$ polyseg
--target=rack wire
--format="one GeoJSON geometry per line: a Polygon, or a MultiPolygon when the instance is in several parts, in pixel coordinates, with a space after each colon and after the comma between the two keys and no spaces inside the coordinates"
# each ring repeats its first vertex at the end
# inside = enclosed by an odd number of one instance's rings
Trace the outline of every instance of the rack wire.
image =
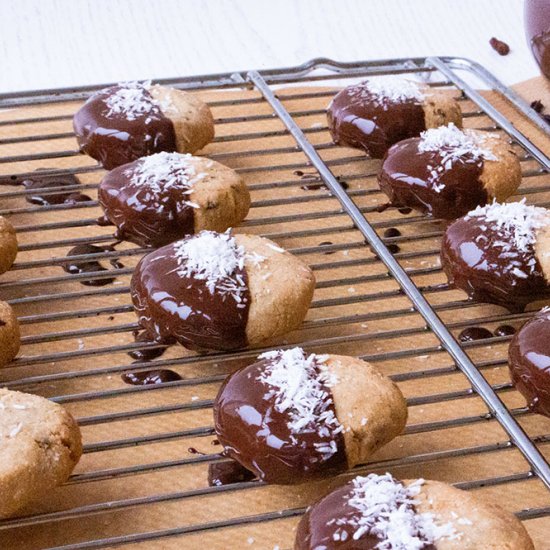
{"type": "MultiPolygon", "coordinates": [[[[378,208],[386,201],[375,183],[379,163],[358,151],[332,145],[326,126],[325,107],[338,87],[370,75],[407,74],[454,94],[460,102],[467,126],[505,133],[520,157],[524,181],[518,193],[537,205],[550,205],[550,159],[510,122],[501,106],[475,89],[482,87],[498,92],[543,130],[546,124],[511,91],[472,61],[454,58],[420,58],[344,64],[321,58],[293,68],[201,76],[159,82],[199,93],[212,106],[218,135],[203,153],[239,171],[253,194],[251,213],[239,230],[270,237],[309,263],[317,276],[317,287],[312,307],[302,328],[265,348],[301,345],[311,351],[355,354],[372,362],[396,381],[408,399],[410,418],[405,433],[352,473],[390,470],[400,477],[435,477],[495,497],[521,517],[541,549],[549,534],[550,498],[550,421],[530,412],[510,383],[506,367],[507,335],[464,343],[455,338],[462,329],[473,326],[521,325],[532,313],[511,314],[498,307],[470,302],[447,285],[438,261],[442,223],[410,212],[378,208]],[[383,234],[388,227],[400,230],[396,237],[383,234]]],[[[26,516],[0,522],[0,548],[37,548],[78,549],[122,546],[140,548],[291,548],[293,529],[305,506],[348,475],[295,488],[272,487],[255,481],[216,487],[207,486],[207,467],[223,460],[212,429],[211,406],[219,385],[228,373],[254,359],[263,349],[198,355],[178,347],[169,348],[161,358],[135,363],[127,353],[156,345],[134,342],[133,332],[138,328],[128,295],[129,276],[145,250],[124,242],[98,253],[67,257],[68,249],[79,244],[112,245],[112,229],[97,226],[96,188],[104,172],[88,158],[78,154],[71,128],[72,113],[96,87],[0,95],[0,131],[0,214],[9,218],[17,228],[21,249],[15,266],[0,280],[0,296],[16,308],[23,332],[21,356],[0,372],[2,386],[43,395],[67,407],[77,418],[84,434],[85,455],[70,481],[26,516]],[[161,368],[175,370],[182,380],[153,386],[127,386],[119,374],[161,368]],[[20,183],[46,167],[51,175],[75,175],[79,181],[71,187],[25,190],[20,183]],[[86,192],[92,200],[74,205],[33,206],[24,200],[31,194],[52,194],[69,191],[86,192]],[[76,275],[62,271],[69,261],[100,261],[102,270],[76,275]],[[116,259],[124,265],[115,268],[109,261],[116,259]]]]}

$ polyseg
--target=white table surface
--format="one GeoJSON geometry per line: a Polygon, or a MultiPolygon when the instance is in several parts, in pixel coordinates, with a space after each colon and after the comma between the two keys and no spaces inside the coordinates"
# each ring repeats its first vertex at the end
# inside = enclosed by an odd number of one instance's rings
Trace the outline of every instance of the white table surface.
{"type": "Polygon", "coordinates": [[[130,79],[157,78],[296,65],[319,55],[343,61],[434,55],[466,56],[481,63],[508,85],[539,74],[523,35],[523,0],[0,0],[0,92],[60,87],[113,82],[130,79]],[[513,51],[506,57],[499,56],[487,43],[493,35],[508,43],[513,51]]]}

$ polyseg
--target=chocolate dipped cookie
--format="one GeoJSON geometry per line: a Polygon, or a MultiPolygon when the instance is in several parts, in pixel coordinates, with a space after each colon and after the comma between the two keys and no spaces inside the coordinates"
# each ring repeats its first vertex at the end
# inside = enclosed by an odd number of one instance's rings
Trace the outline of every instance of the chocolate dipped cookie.
{"type": "Polygon", "coordinates": [[[15,230],[12,224],[4,217],[0,216],[0,274],[4,273],[10,269],[14,262],[18,251],[18,244],[15,230]]]}
{"type": "Polygon", "coordinates": [[[459,105],[451,96],[443,92],[434,90],[421,83],[393,76],[371,78],[341,90],[333,99],[327,109],[328,126],[334,143],[362,149],[373,158],[382,158],[390,146],[402,140],[419,135],[422,131],[450,123],[461,126],[462,117],[459,105]]]}
{"type": "Polygon", "coordinates": [[[461,130],[451,122],[450,125],[424,131],[421,135],[398,142],[389,149],[384,158],[378,179],[381,190],[388,196],[391,204],[398,207],[406,206],[438,218],[455,219],[475,208],[496,200],[501,202],[515,193],[521,182],[521,169],[519,159],[508,144],[496,134],[475,130],[461,130]]]}
{"type": "Polygon", "coordinates": [[[98,199],[104,211],[104,219],[117,227],[116,237],[143,246],[159,247],[202,230],[223,231],[240,223],[247,215],[250,205],[250,194],[241,177],[233,170],[215,161],[186,154],[161,152],[118,167],[109,172],[101,181],[98,192],[98,199]]]}
{"type": "Polygon", "coordinates": [[[214,414],[216,435],[227,455],[255,474],[262,481],[284,484],[297,484],[336,472],[344,471],[366,461],[378,449],[402,432],[407,418],[406,402],[399,389],[387,378],[366,362],[348,356],[306,354],[300,347],[264,353],[258,357],[259,361],[237,371],[228,377],[222,386],[214,403],[214,414]]]}
{"type": "Polygon", "coordinates": [[[82,453],[81,434],[76,422],[64,408],[44,398],[24,393],[0,389],[0,518],[7,518],[23,512],[34,502],[47,497],[49,492],[66,481],[79,460],[82,453]]]}
{"type": "Polygon", "coordinates": [[[550,308],[545,307],[530,320],[524,324],[511,340],[509,348],[509,367],[512,381],[517,390],[524,396],[530,409],[535,412],[550,417],[550,308]]]}
{"type": "Polygon", "coordinates": [[[494,203],[475,209],[453,223],[447,228],[443,237],[441,251],[441,262],[450,284],[465,291],[471,299],[481,302],[498,304],[512,311],[523,311],[526,305],[545,296],[549,291],[547,278],[550,273],[550,211],[544,208],[526,205],[523,201],[504,204],[494,203]]]}
{"type": "Polygon", "coordinates": [[[251,235],[204,231],[154,251],[142,258],[134,272],[131,283],[132,300],[141,326],[151,339],[165,343],[177,342],[191,349],[228,350],[256,346],[269,339],[273,339],[299,327],[304,319],[312,299],[315,283],[311,269],[301,261],[268,239],[251,235]]]}
{"type": "Polygon", "coordinates": [[[14,312],[10,305],[4,301],[0,301],[0,368],[4,367],[14,359],[19,351],[20,347],[20,333],[19,324],[14,312]]]}
{"type": "Polygon", "coordinates": [[[381,475],[371,474],[364,477],[358,476],[345,485],[328,494],[310,507],[298,525],[294,550],[498,550],[534,550],[534,545],[522,524],[515,516],[487,500],[440,482],[420,479],[400,481],[389,474],[381,475]]]}
{"type": "Polygon", "coordinates": [[[191,93],[159,85],[151,85],[150,81],[121,83],[99,91],[92,95],[73,117],[73,126],[81,152],[88,154],[108,170],[133,161],[141,157],[162,151],[188,153],[192,153],[202,148],[214,138],[214,127],[213,118],[208,106],[191,93]]]}

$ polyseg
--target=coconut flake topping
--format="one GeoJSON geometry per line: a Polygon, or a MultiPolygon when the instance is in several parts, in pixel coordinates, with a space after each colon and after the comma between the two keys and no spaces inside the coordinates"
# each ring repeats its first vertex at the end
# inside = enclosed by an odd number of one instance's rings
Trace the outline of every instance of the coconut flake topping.
{"type": "Polygon", "coordinates": [[[449,125],[427,130],[421,133],[418,148],[419,152],[436,152],[440,154],[441,160],[437,166],[427,166],[430,173],[428,181],[433,184],[434,191],[439,192],[446,186],[439,181],[441,176],[446,172],[452,169],[453,165],[457,162],[466,160],[471,161],[498,160],[491,150],[483,147],[483,143],[487,138],[483,135],[476,133],[464,132],[451,123],[449,125]]]}
{"type": "Polygon", "coordinates": [[[116,115],[122,115],[128,120],[133,121],[140,117],[150,114],[156,109],[158,109],[158,102],[150,95],[149,90],[151,86],[151,81],[138,82],[138,81],[118,83],[116,91],[108,95],[104,100],[108,110],[105,116],[111,118],[116,115]]]}
{"type": "Polygon", "coordinates": [[[373,95],[382,100],[383,99],[398,103],[413,99],[421,102],[425,97],[420,85],[413,81],[393,76],[385,76],[365,80],[358,84],[348,88],[348,93],[353,96],[357,96],[365,100],[369,95],[373,95]]]}
{"type": "Polygon", "coordinates": [[[371,474],[365,477],[359,476],[352,480],[352,491],[346,495],[348,505],[360,512],[343,523],[336,521],[341,526],[334,534],[335,540],[341,540],[345,525],[351,526],[354,530],[352,537],[355,541],[368,534],[381,540],[376,546],[376,550],[420,550],[442,538],[459,539],[461,535],[457,533],[451,523],[437,524],[432,513],[417,513],[414,506],[419,503],[416,499],[425,480],[420,479],[406,487],[387,473],[383,475],[371,474]]]}
{"type": "MultiPolygon", "coordinates": [[[[193,155],[187,154],[161,152],[140,159],[135,168],[126,170],[125,174],[130,177],[133,184],[141,188],[146,188],[149,193],[144,199],[148,202],[152,202],[155,206],[160,207],[160,203],[169,201],[169,196],[162,196],[164,192],[171,188],[179,190],[184,197],[192,193],[194,185],[206,177],[205,173],[201,172],[197,173],[193,155]]],[[[178,202],[178,208],[186,205],[196,208],[200,207],[191,201],[184,199],[178,202]]]]}
{"type": "MultiPolygon", "coordinates": [[[[328,372],[326,365],[327,356],[314,354],[306,355],[303,349],[298,347],[286,350],[277,350],[261,354],[258,358],[270,361],[257,379],[270,387],[265,399],[274,399],[275,410],[288,416],[288,426],[291,434],[316,433],[325,440],[314,446],[324,460],[327,460],[338,451],[335,436],[342,431],[343,427],[335,416],[331,392],[326,390],[338,382],[336,376],[328,372]]],[[[294,437],[293,442],[298,442],[294,437]]]]}
{"type": "Polygon", "coordinates": [[[244,269],[245,260],[260,262],[265,259],[258,255],[248,255],[243,246],[238,245],[228,229],[225,233],[218,233],[211,231],[201,231],[198,235],[178,241],[174,245],[175,256],[179,265],[177,273],[182,277],[192,277],[199,280],[203,280],[211,294],[218,293],[222,295],[230,294],[238,304],[238,307],[245,307],[247,286],[240,272],[244,269]]]}
{"type": "Polygon", "coordinates": [[[466,215],[465,219],[480,218],[487,222],[496,226],[496,230],[511,242],[504,242],[498,241],[492,244],[498,247],[509,250],[511,244],[520,252],[529,252],[531,247],[535,244],[537,230],[550,224],[550,211],[545,208],[527,205],[525,198],[518,202],[513,202],[502,204],[495,202],[482,207],[478,207],[466,215]]]}

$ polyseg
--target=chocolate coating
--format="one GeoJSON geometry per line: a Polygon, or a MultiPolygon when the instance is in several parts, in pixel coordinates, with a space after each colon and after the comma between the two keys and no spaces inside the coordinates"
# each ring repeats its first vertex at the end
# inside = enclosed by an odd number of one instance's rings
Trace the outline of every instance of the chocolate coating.
{"type": "MultiPolygon", "coordinates": [[[[114,113],[107,116],[109,109],[105,102],[106,98],[121,88],[120,86],[113,86],[98,92],[90,97],[82,107],[75,114],[73,120],[73,126],[81,152],[85,153],[98,161],[105,169],[110,170],[116,167],[133,161],[141,157],[162,151],[176,151],[176,138],[175,131],[172,121],[164,115],[159,107],[154,105],[148,113],[137,116],[133,120],[129,120],[123,113],[114,113]]],[[[145,88],[144,93],[146,97],[151,98],[149,93],[145,88]]]]}
{"type": "Polygon", "coordinates": [[[441,252],[442,266],[451,284],[465,291],[471,299],[481,302],[493,303],[504,307],[511,311],[523,311],[527,304],[544,295],[548,288],[542,270],[531,245],[524,251],[517,250],[513,259],[517,264],[517,268],[528,276],[522,277],[517,275],[511,267],[512,258],[502,255],[502,250],[493,244],[510,238],[497,230],[495,225],[487,221],[482,217],[471,218],[460,218],[448,227],[443,238],[441,252]],[[533,271],[528,265],[534,261],[533,271]]]}
{"type": "MultiPolygon", "coordinates": [[[[353,540],[354,528],[346,523],[359,515],[358,510],[349,505],[348,499],[352,490],[350,484],[346,484],[325,496],[310,507],[301,520],[297,528],[294,550],[376,550],[381,541],[378,537],[366,533],[357,540],[353,540]],[[336,532],[347,532],[346,540],[333,540],[336,532]]],[[[425,543],[422,550],[436,550],[436,545],[425,543]]]]}
{"type": "Polygon", "coordinates": [[[233,460],[210,463],[208,469],[208,486],[220,486],[244,482],[253,480],[255,476],[252,472],[245,468],[239,463],[233,460]]]}
{"type": "Polygon", "coordinates": [[[541,312],[523,326],[512,338],[509,349],[509,365],[512,381],[517,389],[525,398],[530,409],[540,414],[550,417],[550,320],[548,312],[541,312]]]}
{"type": "MultiPolygon", "coordinates": [[[[271,387],[258,379],[269,360],[263,360],[237,371],[227,378],[220,390],[214,404],[214,416],[216,433],[228,456],[236,460],[255,474],[261,480],[272,483],[287,484],[296,484],[320,477],[324,474],[347,470],[347,463],[343,438],[341,431],[336,437],[319,435],[316,430],[300,433],[292,433],[288,426],[289,415],[275,410],[275,397],[267,395],[271,387]],[[322,456],[313,445],[332,441],[336,441],[337,451],[325,461],[322,456]]],[[[333,409],[332,403],[329,408],[333,409]]]]}
{"type": "Polygon", "coordinates": [[[364,89],[364,97],[353,92],[354,87],[347,87],[335,96],[327,111],[328,125],[334,143],[362,149],[373,158],[382,158],[390,146],[404,139],[417,136],[426,129],[424,113],[422,103],[415,99],[408,99],[397,102],[386,99],[381,99],[364,89]]]}
{"type": "Polygon", "coordinates": [[[388,196],[392,205],[411,207],[421,212],[439,218],[454,219],[463,215],[478,206],[488,204],[488,195],[480,179],[484,161],[475,159],[470,155],[464,155],[453,162],[451,167],[445,170],[434,179],[431,174],[434,167],[443,165],[444,151],[419,151],[420,138],[411,138],[393,145],[388,151],[384,159],[378,179],[381,190],[388,196]]]}
{"type": "MultiPolygon", "coordinates": [[[[237,303],[230,294],[223,295],[218,292],[210,293],[205,281],[178,274],[178,264],[173,243],[148,254],[138,263],[131,281],[131,296],[139,323],[152,340],[162,342],[167,344],[177,342],[190,349],[203,349],[228,350],[246,347],[247,343],[246,332],[250,300],[249,291],[245,293],[243,307],[237,307],[237,303]]],[[[247,273],[244,269],[237,271],[247,285],[247,273]]]]}
{"type": "Polygon", "coordinates": [[[144,247],[159,247],[194,233],[194,208],[183,202],[182,191],[181,187],[159,185],[160,190],[157,198],[153,197],[148,187],[139,185],[133,181],[134,173],[139,164],[139,160],[131,163],[118,167],[108,173],[101,182],[98,191],[98,199],[104,210],[105,217],[117,227],[116,238],[130,241],[144,247]]]}

